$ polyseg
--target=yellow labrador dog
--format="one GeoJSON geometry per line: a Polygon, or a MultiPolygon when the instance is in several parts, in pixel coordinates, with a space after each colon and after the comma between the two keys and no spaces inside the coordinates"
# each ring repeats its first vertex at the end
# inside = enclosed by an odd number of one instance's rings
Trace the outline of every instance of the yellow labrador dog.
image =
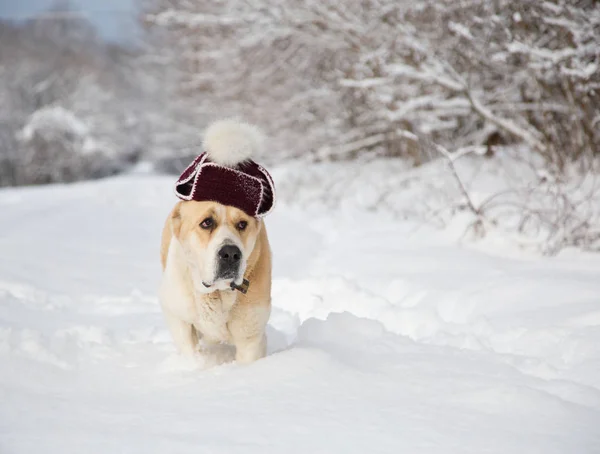
{"type": "Polygon", "coordinates": [[[195,355],[200,352],[199,341],[206,345],[224,343],[235,347],[235,359],[242,363],[252,362],[266,355],[265,329],[270,315],[271,295],[271,255],[267,233],[263,218],[273,208],[275,197],[273,181],[265,169],[249,158],[260,149],[263,137],[255,127],[235,121],[226,120],[214,123],[206,131],[204,137],[204,151],[183,173],[177,182],[175,191],[180,200],[171,211],[165,223],[162,235],[161,258],[163,277],[160,289],[160,301],[168,327],[178,351],[185,355],[195,355]]]}

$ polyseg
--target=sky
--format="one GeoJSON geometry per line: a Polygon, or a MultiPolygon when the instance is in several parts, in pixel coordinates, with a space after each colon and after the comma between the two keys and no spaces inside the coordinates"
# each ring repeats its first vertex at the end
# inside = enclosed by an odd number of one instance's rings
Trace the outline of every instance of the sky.
{"type": "MultiPolygon", "coordinates": [[[[100,35],[109,41],[128,42],[133,40],[138,29],[135,20],[135,0],[70,0],[70,5],[84,14],[96,27],[100,35]]],[[[0,0],[0,17],[15,20],[27,19],[32,16],[40,14],[49,9],[56,4],[57,0],[0,0]]]]}

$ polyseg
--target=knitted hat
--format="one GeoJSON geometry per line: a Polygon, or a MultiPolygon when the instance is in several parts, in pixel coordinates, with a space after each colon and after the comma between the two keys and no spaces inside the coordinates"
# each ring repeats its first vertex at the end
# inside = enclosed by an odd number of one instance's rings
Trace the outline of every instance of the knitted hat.
{"type": "Polygon", "coordinates": [[[175,185],[175,194],[181,199],[187,201],[212,201],[235,207],[254,217],[263,217],[272,210],[275,200],[275,190],[272,178],[264,168],[250,159],[251,155],[260,150],[263,140],[262,134],[254,126],[232,120],[221,120],[209,126],[204,135],[204,151],[184,170],[175,185]]]}

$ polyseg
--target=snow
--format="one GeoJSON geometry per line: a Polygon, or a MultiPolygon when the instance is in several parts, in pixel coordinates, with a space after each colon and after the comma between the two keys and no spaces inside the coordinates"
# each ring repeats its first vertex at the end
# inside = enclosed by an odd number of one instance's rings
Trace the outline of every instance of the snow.
{"type": "MultiPolygon", "coordinates": [[[[436,231],[387,214],[385,206],[376,208],[377,186],[358,200],[352,190],[328,207],[312,192],[298,190],[303,181],[287,182],[298,169],[290,166],[272,171],[280,190],[278,207],[267,219],[274,257],[273,310],[269,328],[269,357],[247,366],[230,363],[203,369],[176,356],[155,297],[160,277],[158,250],[161,225],[174,201],[171,178],[138,173],[96,182],[0,191],[0,453],[149,453],[225,452],[230,453],[382,452],[455,453],[599,453],[600,445],[600,256],[573,252],[548,259],[526,254],[491,241],[476,246],[457,242],[453,231],[436,231]]],[[[410,191],[405,204],[417,201],[410,191]]],[[[402,169],[389,165],[398,178],[402,169]]]]}

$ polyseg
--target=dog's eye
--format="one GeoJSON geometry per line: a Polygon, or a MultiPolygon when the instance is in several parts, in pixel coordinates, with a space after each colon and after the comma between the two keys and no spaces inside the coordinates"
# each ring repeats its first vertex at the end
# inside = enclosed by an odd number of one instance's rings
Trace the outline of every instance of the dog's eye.
{"type": "Polygon", "coordinates": [[[241,231],[245,230],[248,224],[247,221],[239,221],[237,225],[237,229],[241,231]]]}
{"type": "Polygon", "coordinates": [[[200,223],[200,227],[204,229],[209,229],[213,228],[215,223],[213,218],[209,218],[211,217],[205,219],[200,223]]]}

